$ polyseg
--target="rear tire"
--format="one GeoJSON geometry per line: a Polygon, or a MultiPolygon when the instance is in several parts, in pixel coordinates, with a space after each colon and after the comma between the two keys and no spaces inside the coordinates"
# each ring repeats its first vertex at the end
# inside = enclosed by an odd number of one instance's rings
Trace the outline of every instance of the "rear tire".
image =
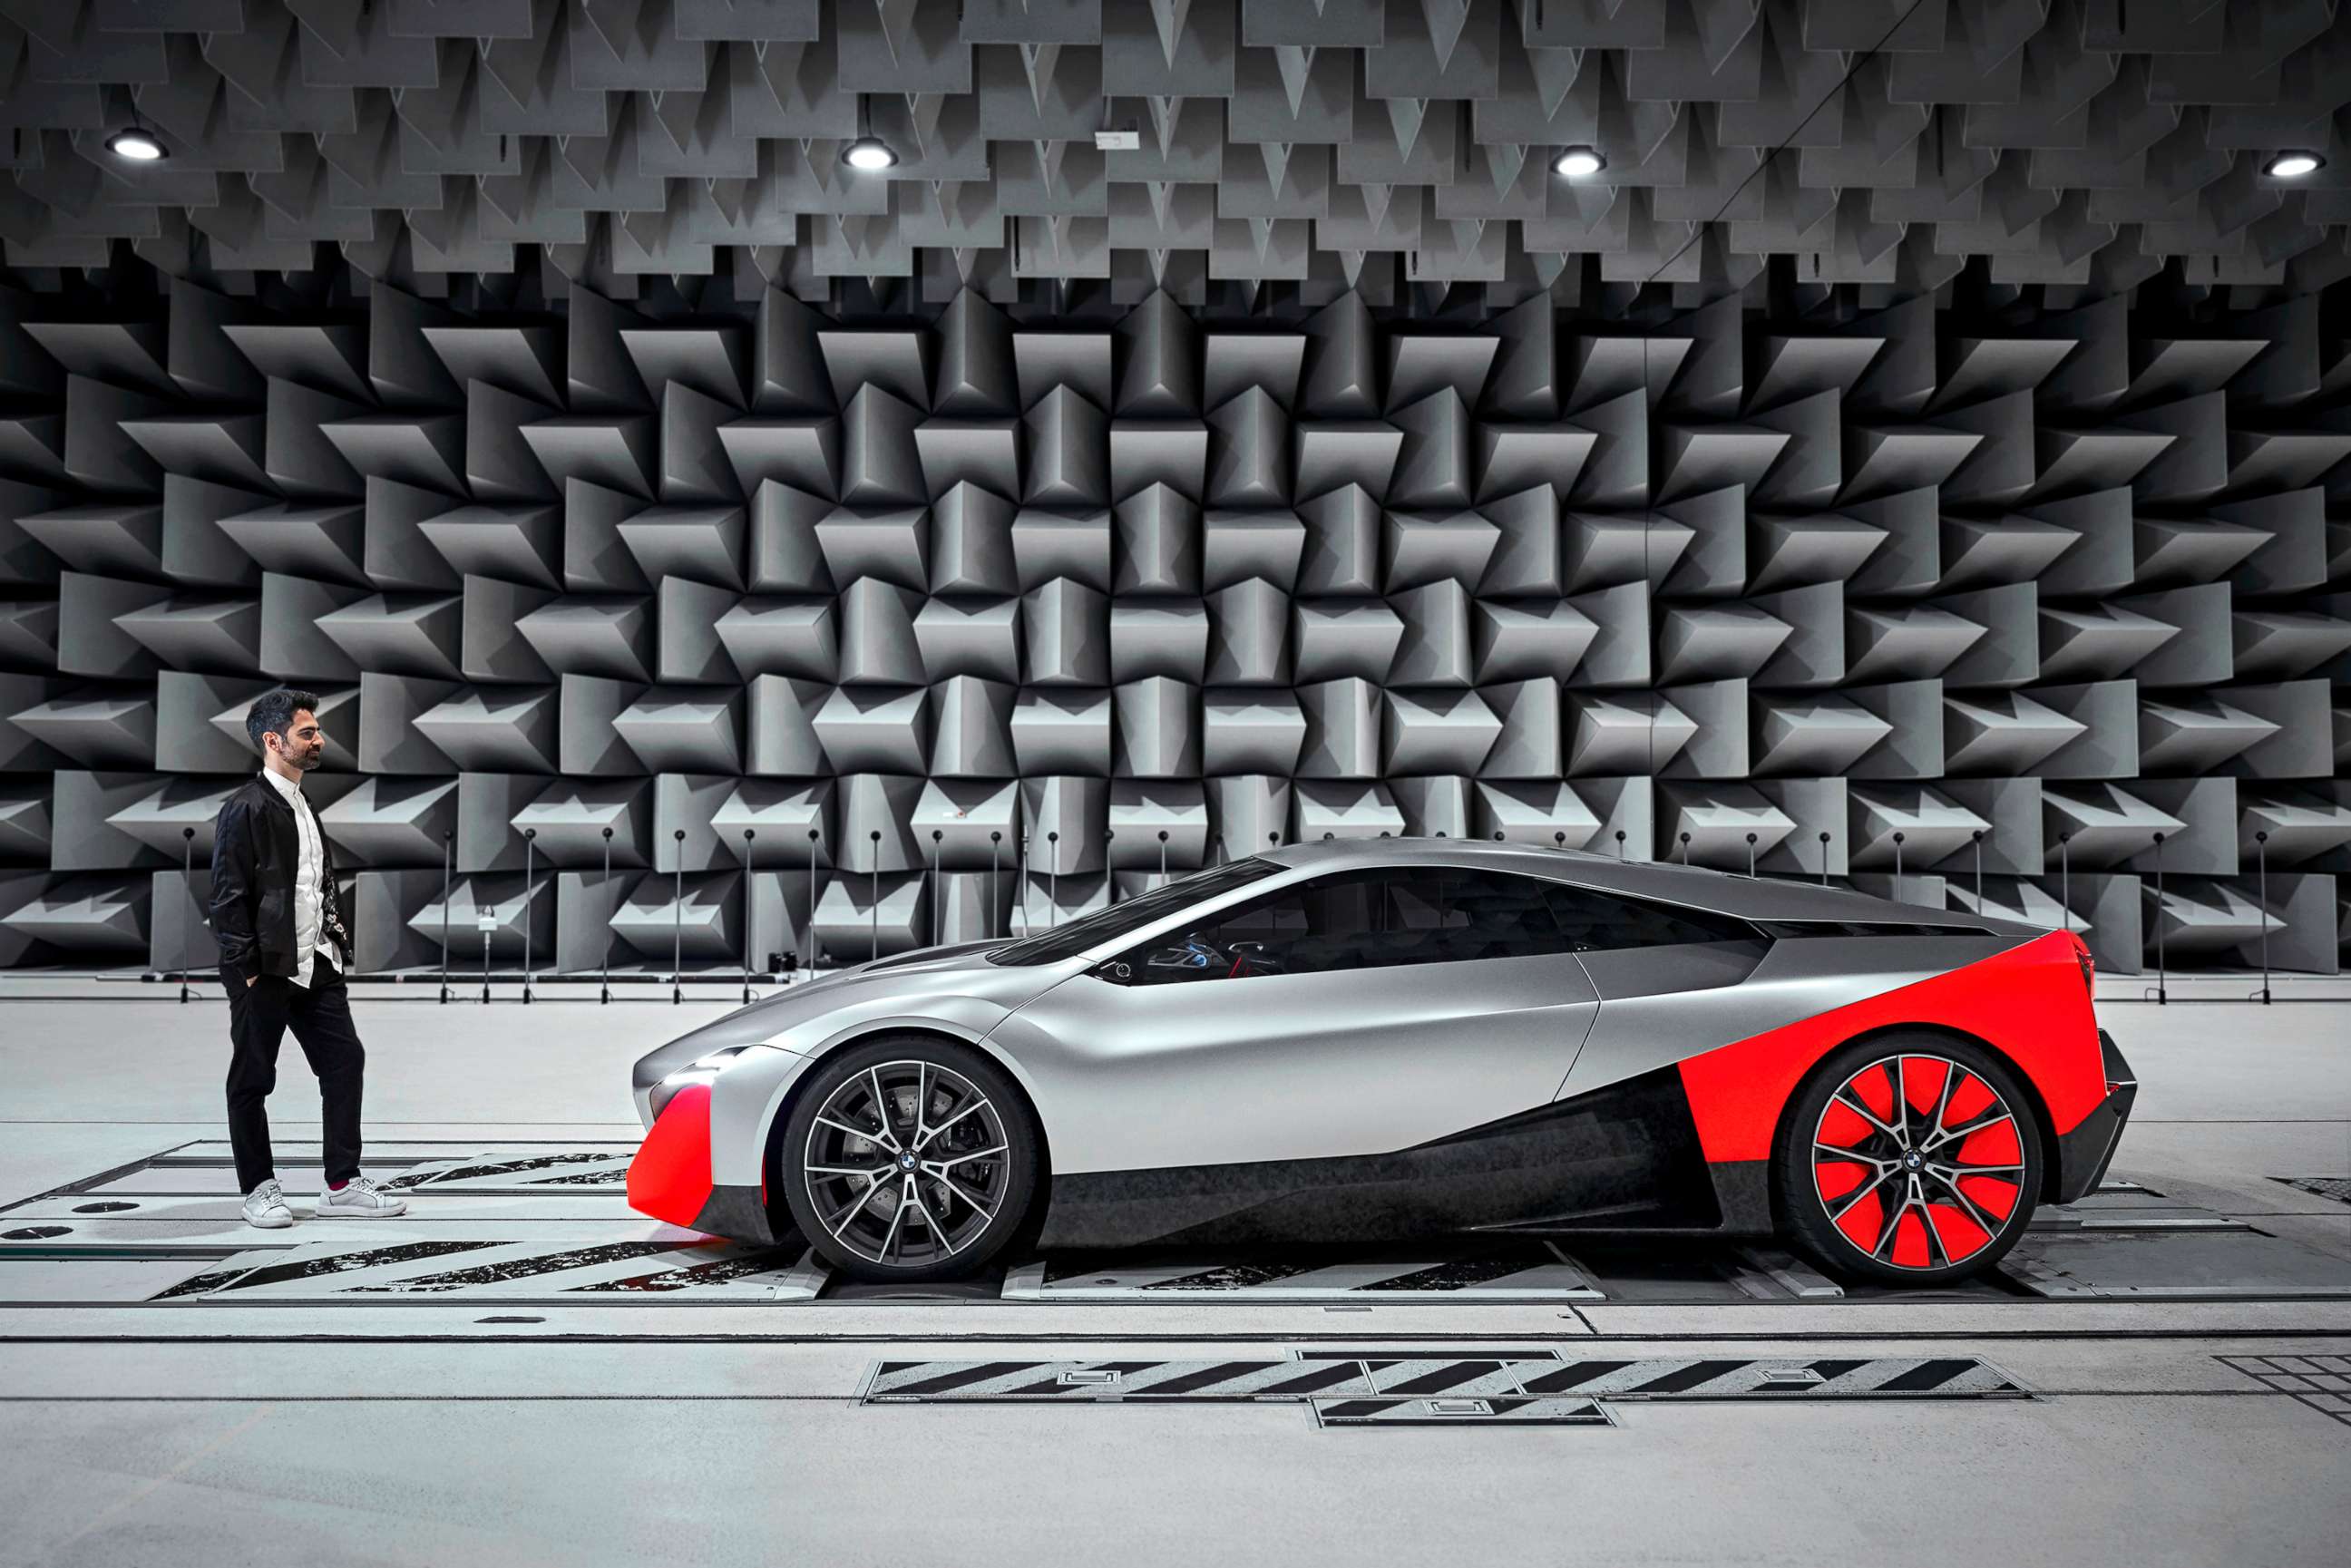
{"type": "Polygon", "coordinates": [[[1833,1273],[1858,1281],[1933,1287],[1973,1278],[1995,1265],[2020,1239],[2030,1222],[2043,1179],[2043,1141],[2032,1103],[2010,1066],[1982,1046],[1925,1031],[1904,1031],[1857,1040],[1827,1057],[1801,1085],[1781,1132],[1773,1161],[1774,1197],[1794,1240],[1833,1273]]]}
{"type": "Polygon", "coordinates": [[[861,1281],[913,1282],[962,1278],[981,1270],[1012,1239],[1032,1203],[1040,1165],[1038,1131],[1025,1102],[1005,1071],[977,1050],[927,1035],[896,1033],[864,1041],[820,1062],[786,1120],[775,1176],[795,1225],[815,1253],[839,1274],[861,1281]]]}

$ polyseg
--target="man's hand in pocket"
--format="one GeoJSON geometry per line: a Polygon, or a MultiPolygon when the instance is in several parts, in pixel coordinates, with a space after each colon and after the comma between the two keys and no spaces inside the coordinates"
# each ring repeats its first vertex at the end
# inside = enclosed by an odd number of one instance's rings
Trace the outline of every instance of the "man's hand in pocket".
{"type": "Polygon", "coordinates": [[[246,983],[249,988],[256,983],[258,976],[249,977],[246,983]]]}

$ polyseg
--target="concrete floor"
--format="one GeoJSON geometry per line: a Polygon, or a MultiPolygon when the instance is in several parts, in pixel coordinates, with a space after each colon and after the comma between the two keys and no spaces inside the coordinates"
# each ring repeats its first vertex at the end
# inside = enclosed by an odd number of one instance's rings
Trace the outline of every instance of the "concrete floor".
{"type": "MultiPolygon", "coordinates": [[[[865,1563],[902,1555],[976,1563],[1442,1561],[1802,1563],[1989,1552],[2012,1563],[2337,1563],[2351,1529],[2351,1425],[2220,1358],[2351,1354],[2351,1297],[2327,1300],[1841,1301],[1724,1304],[1407,1302],[1336,1314],[1315,1303],[1055,1304],[985,1301],[530,1308],[537,1324],[484,1324],[482,1304],[0,1307],[0,1563],[865,1563]],[[1296,1406],[865,1406],[855,1396],[877,1359],[1249,1358],[1304,1346],[1563,1346],[1572,1356],[1977,1354],[2035,1393],[1991,1402],[1621,1404],[1613,1427],[1322,1431],[1296,1406]]],[[[2351,1003],[2107,1005],[2101,1009],[2145,1084],[2114,1174],[2351,1260],[2351,1207],[2268,1179],[2351,1174],[2351,1003]]],[[[374,1141],[630,1139],[626,1063],[723,1003],[455,1007],[372,998],[356,1007],[370,1050],[369,1131],[374,1141]]],[[[226,1010],[216,998],[183,1008],[113,986],[93,999],[0,1001],[0,1205],[220,1133],[226,1010]]],[[[289,1046],[274,1113],[282,1143],[316,1136],[308,1076],[289,1046]]]]}

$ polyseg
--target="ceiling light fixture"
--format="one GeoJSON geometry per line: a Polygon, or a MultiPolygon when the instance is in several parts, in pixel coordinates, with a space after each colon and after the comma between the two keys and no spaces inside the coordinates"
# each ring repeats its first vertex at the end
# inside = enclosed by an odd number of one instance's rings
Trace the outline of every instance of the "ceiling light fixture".
{"type": "Polygon", "coordinates": [[[893,167],[898,161],[897,156],[886,143],[872,136],[863,136],[850,143],[843,152],[843,160],[851,168],[864,172],[875,172],[893,167]]]}
{"type": "Polygon", "coordinates": [[[2290,150],[2279,152],[2265,166],[2264,172],[2270,176],[2282,179],[2298,179],[2314,172],[2325,165],[2325,160],[2316,152],[2302,150],[2290,150]]]}
{"type": "Polygon", "coordinates": [[[154,136],[143,129],[134,127],[118,131],[107,139],[106,147],[117,157],[134,162],[154,162],[167,158],[166,150],[154,136]]]}
{"type": "Polygon", "coordinates": [[[1552,164],[1556,173],[1570,179],[1583,179],[1596,174],[1606,167],[1606,160],[1595,150],[1587,146],[1573,146],[1563,149],[1552,164]]]}

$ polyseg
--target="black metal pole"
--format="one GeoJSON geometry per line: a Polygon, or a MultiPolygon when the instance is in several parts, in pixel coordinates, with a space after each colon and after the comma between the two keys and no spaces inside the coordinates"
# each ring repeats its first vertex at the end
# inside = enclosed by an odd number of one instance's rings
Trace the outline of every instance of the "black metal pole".
{"type": "Polygon", "coordinates": [[[2070,830],[2060,833],[2061,852],[2061,912],[2064,929],[2071,934],[2070,882],[2070,830]]]}
{"type": "Polygon", "coordinates": [[[750,983],[751,957],[756,946],[755,913],[753,892],[753,873],[751,865],[751,847],[755,831],[747,827],[743,831],[744,896],[743,968],[742,999],[746,1004],[751,1000],[750,983]]]}
{"type": "Polygon", "coordinates": [[[808,888],[810,894],[810,912],[808,916],[806,936],[808,946],[807,971],[810,978],[814,979],[819,953],[815,934],[818,909],[817,864],[820,830],[813,827],[808,831],[809,851],[808,888]]]}
{"type": "Polygon", "coordinates": [[[1679,851],[1682,865],[1688,865],[1688,849],[1692,836],[1688,831],[1683,831],[1679,836],[1679,851]]]}
{"type": "Polygon", "coordinates": [[[1973,831],[1975,893],[1978,915],[1983,913],[1983,874],[1981,848],[1984,831],[1980,829],[1973,831]]]}
{"type": "Polygon", "coordinates": [[[931,898],[931,914],[933,928],[933,946],[944,943],[944,918],[940,861],[943,831],[935,828],[932,836],[931,898]]]}
{"type": "Polygon", "coordinates": [[[674,831],[674,841],[676,847],[674,862],[674,947],[673,998],[674,1005],[682,1005],[682,930],[683,910],[682,883],[683,868],[683,845],[686,836],[684,829],[674,831]]]}
{"type": "Polygon", "coordinates": [[[1822,854],[1820,874],[1820,884],[1824,887],[1828,885],[1829,878],[1829,871],[1828,862],[1830,856],[1831,834],[1826,831],[1821,831],[1818,835],[1822,854]]]}
{"type": "Polygon", "coordinates": [[[1159,844],[1159,870],[1162,886],[1167,882],[1167,845],[1170,834],[1164,829],[1158,831],[1157,836],[1159,844]]]}
{"type": "Polygon", "coordinates": [[[1748,846],[1750,858],[1749,873],[1750,880],[1756,876],[1756,861],[1758,836],[1755,832],[1750,831],[1744,836],[1748,846]]]}
{"type": "Polygon", "coordinates": [[[492,946],[495,925],[494,918],[477,914],[477,923],[481,927],[483,952],[483,981],[481,1001],[486,1005],[491,1002],[491,967],[492,946]]]}
{"type": "Polygon", "coordinates": [[[2168,971],[2165,919],[2166,909],[2165,873],[2162,852],[2165,837],[2161,831],[2153,833],[2158,884],[2157,930],[2158,964],[2158,982],[2155,998],[2159,1005],[2168,1005],[2168,971]]]}
{"type": "Polygon", "coordinates": [[[182,961],[178,1001],[185,1005],[192,998],[188,972],[193,924],[198,915],[193,887],[193,841],[195,830],[192,827],[183,827],[183,901],[185,906],[183,919],[180,946],[182,961]]]}
{"type": "Polygon", "coordinates": [[[1049,831],[1049,929],[1058,926],[1058,831],[1049,831]]]}
{"type": "Polygon", "coordinates": [[[1019,905],[1024,938],[1033,932],[1033,924],[1029,908],[1031,863],[1029,856],[1030,835],[1024,831],[1021,835],[1019,847],[1019,905]]]}
{"type": "Polygon", "coordinates": [[[1000,831],[991,829],[991,868],[986,923],[987,938],[992,940],[997,934],[994,929],[994,913],[996,904],[1000,901],[1000,851],[1003,835],[1000,831]]]}
{"type": "Polygon", "coordinates": [[[449,980],[450,951],[450,932],[449,925],[453,891],[452,877],[454,830],[445,830],[444,834],[444,883],[441,939],[443,957],[439,1002],[445,1005],[453,999],[449,980]]]}
{"type": "Polygon", "coordinates": [[[2268,944],[2270,917],[2267,906],[2266,883],[2266,845],[2268,834],[2263,831],[2256,833],[2258,862],[2258,875],[2257,894],[2262,915],[2260,947],[2262,981],[2259,998],[2264,1006],[2273,1001],[2268,944]]]}
{"type": "MultiPolygon", "coordinates": [[[[609,983],[610,937],[610,920],[607,916],[607,927],[601,944],[600,976],[600,1003],[608,1005],[611,999],[609,983]]],[[[611,862],[613,830],[609,825],[601,830],[603,843],[603,876],[599,894],[608,900],[611,895],[611,862]]]]}
{"type": "Polygon", "coordinates": [[[1115,830],[1105,830],[1105,871],[1110,904],[1114,906],[1118,900],[1118,888],[1114,858],[1115,830]]]}
{"type": "Polygon", "coordinates": [[[870,932],[869,962],[878,958],[878,934],[879,914],[878,879],[879,844],[882,835],[878,830],[872,830],[870,835],[872,845],[872,859],[869,873],[870,932]]]}
{"type": "Polygon", "coordinates": [[[532,984],[533,952],[532,940],[532,878],[535,867],[534,860],[536,827],[524,830],[526,844],[526,872],[523,891],[522,920],[525,935],[525,965],[522,1001],[526,1006],[533,1003],[532,984]]]}

